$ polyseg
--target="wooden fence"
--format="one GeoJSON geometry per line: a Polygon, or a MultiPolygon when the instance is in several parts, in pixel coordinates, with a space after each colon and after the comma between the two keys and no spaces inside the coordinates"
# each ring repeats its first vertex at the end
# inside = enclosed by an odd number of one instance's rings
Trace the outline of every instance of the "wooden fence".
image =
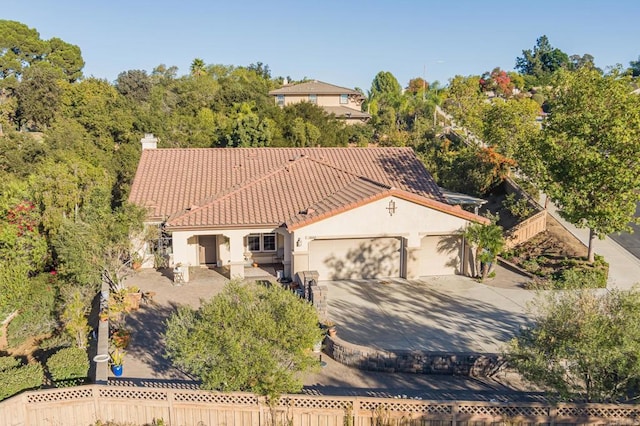
{"type": "Polygon", "coordinates": [[[547,210],[542,210],[511,228],[506,233],[505,244],[507,249],[510,249],[529,240],[540,233],[546,231],[547,221],[547,210]]]}
{"type": "Polygon", "coordinates": [[[505,235],[506,239],[506,248],[510,249],[529,240],[540,233],[546,231],[547,227],[547,212],[545,208],[539,204],[538,200],[534,199],[528,194],[511,178],[507,178],[504,182],[506,192],[509,194],[515,193],[519,199],[524,198],[529,206],[536,212],[534,215],[519,223],[508,230],[505,235]]]}
{"type": "Polygon", "coordinates": [[[0,425],[88,425],[110,421],[128,425],[162,424],[175,426],[182,425],[213,425],[241,426],[278,425],[304,426],[427,425],[437,426],[473,423],[478,424],[637,424],[640,417],[640,406],[632,405],[573,404],[517,403],[453,401],[435,401],[360,397],[285,395],[276,407],[270,408],[263,397],[244,393],[229,394],[194,390],[155,388],[143,388],[97,385],[27,392],[0,403],[0,425]]]}

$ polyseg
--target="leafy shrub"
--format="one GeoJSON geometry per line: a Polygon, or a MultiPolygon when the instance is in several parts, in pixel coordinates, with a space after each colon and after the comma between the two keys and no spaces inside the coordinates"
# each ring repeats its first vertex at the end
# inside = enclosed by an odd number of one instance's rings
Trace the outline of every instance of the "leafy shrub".
{"type": "Polygon", "coordinates": [[[29,365],[21,365],[0,371],[0,400],[3,400],[24,390],[41,387],[44,379],[44,372],[42,366],[39,364],[31,364],[29,365]]]}
{"type": "Polygon", "coordinates": [[[13,357],[9,356],[2,356],[4,357],[0,357],[0,372],[3,371],[17,367],[20,365],[20,361],[17,359],[13,357]]]}
{"type": "Polygon", "coordinates": [[[539,202],[540,198],[540,190],[536,187],[534,183],[529,180],[530,179],[514,178],[516,184],[528,195],[535,200],[539,202]]]}
{"type": "Polygon", "coordinates": [[[525,198],[519,198],[517,201],[515,198],[515,194],[511,193],[506,196],[502,203],[503,207],[506,209],[515,217],[522,220],[528,218],[533,213],[533,209],[525,198]]]}
{"type": "Polygon", "coordinates": [[[556,279],[554,279],[554,288],[559,289],[570,289],[593,288],[605,288],[607,283],[607,270],[599,267],[581,267],[579,266],[568,269],[562,271],[556,279]]]}
{"type": "Polygon", "coordinates": [[[65,385],[74,385],[77,384],[69,381],[72,379],[78,379],[87,377],[89,366],[89,362],[86,350],[75,347],[68,347],[60,350],[47,359],[47,368],[52,378],[55,382],[66,381],[65,385]]]}
{"type": "Polygon", "coordinates": [[[39,344],[39,348],[46,351],[49,350],[59,349],[72,346],[74,343],[74,341],[70,335],[66,333],[62,332],[56,332],[55,334],[42,340],[39,344]]]}
{"type": "Polygon", "coordinates": [[[544,104],[545,100],[544,96],[539,93],[536,93],[532,95],[532,100],[534,101],[541,106],[544,104]]]}
{"type": "Polygon", "coordinates": [[[31,337],[52,332],[55,326],[55,321],[49,312],[48,314],[41,311],[33,310],[29,306],[12,320],[7,327],[7,340],[10,347],[17,347],[31,337]]]}
{"type": "Polygon", "coordinates": [[[527,259],[522,262],[522,267],[528,272],[533,273],[537,272],[540,268],[540,266],[538,263],[537,259],[527,259]]]}
{"type": "Polygon", "coordinates": [[[20,313],[10,322],[7,328],[7,340],[10,347],[17,347],[31,337],[49,333],[54,330],[56,323],[53,314],[55,305],[56,293],[56,287],[55,278],[49,274],[41,274],[33,278],[29,279],[28,283],[30,288],[20,313]]]}

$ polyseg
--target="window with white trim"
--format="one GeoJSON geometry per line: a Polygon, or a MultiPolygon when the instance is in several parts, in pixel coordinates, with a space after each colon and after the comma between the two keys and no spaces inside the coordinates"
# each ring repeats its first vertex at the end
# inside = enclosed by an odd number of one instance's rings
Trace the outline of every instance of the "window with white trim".
{"type": "Polygon", "coordinates": [[[263,243],[262,247],[263,251],[276,251],[276,235],[274,234],[263,234],[262,239],[262,243],[263,243]]]}
{"type": "Polygon", "coordinates": [[[251,234],[247,236],[247,247],[250,252],[275,252],[277,249],[277,239],[275,233],[270,233],[268,234],[251,234]]]}
{"type": "Polygon", "coordinates": [[[317,95],[315,94],[309,94],[308,99],[309,102],[313,104],[317,104],[317,95]]]}
{"type": "Polygon", "coordinates": [[[340,104],[348,104],[348,94],[341,94],[340,97],[340,104]]]}
{"type": "Polygon", "coordinates": [[[285,96],[281,94],[277,95],[277,105],[280,106],[284,106],[285,104],[285,96]]]}
{"type": "Polygon", "coordinates": [[[247,244],[249,251],[255,252],[256,251],[260,251],[261,243],[260,239],[260,235],[249,235],[247,238],[247,244]]]}

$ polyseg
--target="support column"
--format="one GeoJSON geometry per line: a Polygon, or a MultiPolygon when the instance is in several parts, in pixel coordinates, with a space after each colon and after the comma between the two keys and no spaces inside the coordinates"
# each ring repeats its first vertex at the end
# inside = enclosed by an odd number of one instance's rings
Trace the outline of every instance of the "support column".
{"type": "Polygon", "coordinates": [[[244,270],[245,264],[244,253],[245,249],[244,244],[244,231],[230,231],[224,235],[229,238],[230,270],[230,278],[233,279],[235,278],[244,279],[244,270]]]}
{"type": "Polygon", "coordinates": [[[421,240],[420,235],[416,234],[411,234],[404,241],[405,276],[406,279],[415,279],[419,278],[421,270],[421,240]]]}
{"type": "Polygon", "coordinates": [[[285,277],[291,279],[293,274],[292,273],[291,265],[292,263],[292,242],[293,234],[289,233],[284,233],[283,236],[284,243],[283,252],[283,268],[285,277]]]}
{"type": "Polygon", "coordinates": [[[197,237],[193,236],[186,232],[174,232],[172,235],[173,259],[173,265],[169,265],[175,269],[179,267],[180,272],[182,272],[184,283],[189,282],[190,277],[189,274],[189,266],[191,266],[191,260],[194,255],[194,246],[197,247],[197,237]]]}

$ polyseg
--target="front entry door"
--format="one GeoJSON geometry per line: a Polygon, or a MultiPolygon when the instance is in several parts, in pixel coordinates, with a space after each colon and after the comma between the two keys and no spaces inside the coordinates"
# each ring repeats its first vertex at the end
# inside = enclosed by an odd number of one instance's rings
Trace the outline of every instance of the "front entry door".
{"type": "Polygon", "coordinates": [[[198,240],[199,242],[199,261],[200,265],[216,265],[217,261],[217,252],[216,248],[217,243],[217,239],[215,235],[201,235],[198,240]]]}

